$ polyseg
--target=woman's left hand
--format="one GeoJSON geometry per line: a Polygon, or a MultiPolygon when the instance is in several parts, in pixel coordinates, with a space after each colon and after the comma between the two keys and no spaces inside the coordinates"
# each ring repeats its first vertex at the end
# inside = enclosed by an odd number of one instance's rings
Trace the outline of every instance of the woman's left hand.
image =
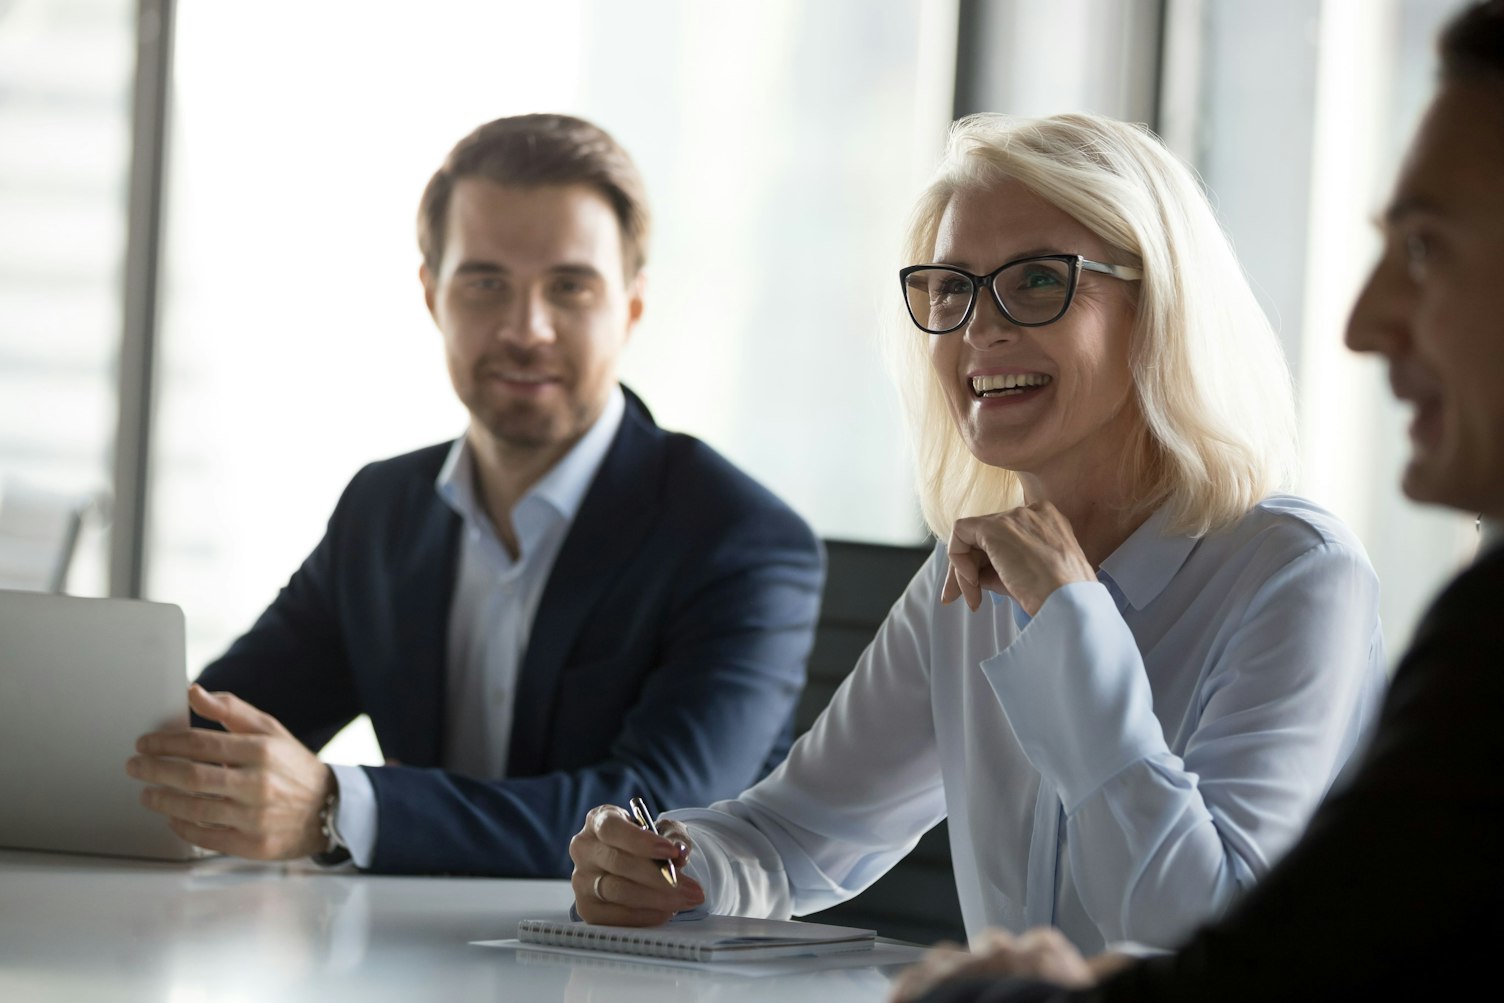
{"type": "MultiPolygon", "coordinates": [[[[1068,988],[1082,988],[1094,985],[1105,972],[1096,970],[1057,929],[1037,928],[1016,937],[1001,929],[986,930],[973,952],[955,945],[943,944],[932,949],[915,965],[901,972],[893,986],[890,1003],[912,1003],[942,983],[956,979],[1013,976],[1052,982],[1068,988]]],[[[1119,966],[1125,959],[1118,955],[1102,955],[1092,961],[1112,959],[1113,963],[1103,965],[1104,970],[1119,966]]]]}
{"type": "Polygon", "coordinates": [[[1068,520],[1047,500],[992,515],[957,519],[947,549],[950,565],[941,595],[942,604],[961,596],[973,612],[981,605],[984,590],[1012,596],[1030,616],[1035,616],[1047,597],[1062,585],[1079,581],[1096,581],[1095,572],[1082,550],[1068,520]]]}

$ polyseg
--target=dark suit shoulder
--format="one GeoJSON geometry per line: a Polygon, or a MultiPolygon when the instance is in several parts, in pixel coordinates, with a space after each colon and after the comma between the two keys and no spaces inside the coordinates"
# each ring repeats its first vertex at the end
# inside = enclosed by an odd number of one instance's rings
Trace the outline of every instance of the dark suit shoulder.
{"type": "MultiPolygon", "coordinates": [[[[1477,560],[1447,586],[1423,616],[1418,626],[1410,649],[1396,674],[1397,683],[1412,666],[1480,660],[1492,664],[1497,661],[1499,649],[1504,646],[1504,632],[1497,624],[1498,597],[1504,593],[1504,546],[1477,560]]],[[[1496,672],[1486,672],[1487,682],[1497,684],[1501,675],[1496,672]]]]}
{"type": "Polygon", "coordinates": [[[354,475],[347,490],[378,491],[417,484],[432,488],[453,445],[453,440],[431,445],[399,455],[367,463],[354,475]]]}
{"type": "Polygon", "coordinates": [[[436,480],[453,444],[448,441],[366,464],[353,476],[341,496],[329,520],[327,543],[361,568],[378,555],[397,560],[414,549],[430,554],[434,546],[445,548],[459,519],[437,494],[436,480]]]}
{"type": "Polygon", "coordinates": [[[396,456],[368,463],[356,472],[342,494],[335,515],[365,513],[375,509],[406,508],[416,505],[428,506],[436,499],[435,482],[453,444],[446,441],[396,456]]]}
{"type": "Polygon", "coordinates": [[[657,496],[652,502],[659,515],[686,533],[721,534],[735,527],[760,523],[769,535],[802,546],[815,547],[815,537],[805,521],[780,498],[709,445],[692,435],[660,428],[637,396],[624,387],[628,406],[612,459],[628,462],[634,466],[634,490],[646,489],[657,496]]]}
{"type": "MultiPolygon", "coordinates": [[[[1504,583],[1504,544],[1481,556],[1446,587],[1427,612],[1417,630],[1416,643],[1421,643],[1432,633],[1454,629],[1462,622],[1487,618],[1491,626],[1504,583]]],[[[1490,633],[1498,628],[1491,627],[1490,633]]]]}
{"type": "MultiPolygon", "coordinates": [[[[1497,609],[1500,594],[1504,594],[1504,548],[1482,557],[1450,583],[1421,619],[1410,647],[1395,672],[1381,720],[1405,725],[1392,731],[1391,738],[1409,734],[1415,726],[1429,726],[1435,733],[1431,741],[1459,746],[1452,753],[1495,754],[1497,730],[1489,724],[1497,706],[1504,698],[1504,676],[1497,669],[1504,643],[1504,628],[1499,627],[1497,609]]],[[[1383,736],[1375,742],[1375,749],[1384,748],[1383,736]]]]}
{"type": "Polygon", "coordinates": [[[764,540],[780,538],[786,543],[815,548],[817,538],[804,519],[774,493],[701,440],[682,433],[670,433],[663,482],[665,507],[669,513],[691,525],[700,525],[711,531],[723,532],[739,525],[764,540]]]}
{"type": "Polygon", "coordinates": [[[792,512],[789,506],[759,482],[706,443],[688,434],[669,432],[666,436],[668,457],[667,478],[677,483],[692,483],[698,485],[696,493],[700,498],[715,497],[734,503],[739,500],[745,505],[792,512]]]}

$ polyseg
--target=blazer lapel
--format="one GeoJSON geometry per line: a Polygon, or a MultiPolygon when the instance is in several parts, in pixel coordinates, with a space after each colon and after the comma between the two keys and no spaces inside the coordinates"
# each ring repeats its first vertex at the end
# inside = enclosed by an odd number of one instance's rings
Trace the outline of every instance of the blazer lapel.
{"type": "Polygon", "coordinates": [[[531,776],[547,771],[546,757],[562,671],[581,631],[585,630],[614,574],[638,548],[651,523],[663,456],[661,446],[664,436],[636,396],[623,388],[629,403],[615,439],[586,494],[557,557],[537,610],[519,675],[507,771],[512,776],[531,776]]]}
{"type": "Polygon", "coordinates": [[[457,535],[461,521],[430,487],[429,498],[415,506],[410,550],[397,564],[392,607],[397,643],[392,666],[397,684],[389,690],[401,704],[395,715],[400,742],[385,754],[413,766],[441,766],[445,724],[444,717],[448,620],[457,569],[457,535]]]}

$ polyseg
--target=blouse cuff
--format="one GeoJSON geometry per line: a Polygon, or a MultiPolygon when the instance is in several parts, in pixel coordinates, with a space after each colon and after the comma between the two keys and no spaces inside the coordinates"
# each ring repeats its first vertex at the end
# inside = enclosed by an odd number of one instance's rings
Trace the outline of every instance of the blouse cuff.
{"type": "Polygon", "coordinates": [[[1162,729],[1153,714],[1152,698],[1135,641],[1105,586],[1095,582],[1074,582],[1055,590],[1012,644],[980,665],[1031,764],[1057,787],[1067,812],[1071,812],[1105,783],[1131,764],[1166,750],[1162,729]]]}
{"type": "Polygon", "coordinates": [[[720,802],[709,808],[679,809],[663,814],[686,825],[694,848],[684,870],[700,884],[705,893],[704,905],[697,909],[709,913],[787,918],[791,912],[791,896],[782,856],[767,838],[747,821],[720,809],[733,806],[736,802],[720,802]]]}

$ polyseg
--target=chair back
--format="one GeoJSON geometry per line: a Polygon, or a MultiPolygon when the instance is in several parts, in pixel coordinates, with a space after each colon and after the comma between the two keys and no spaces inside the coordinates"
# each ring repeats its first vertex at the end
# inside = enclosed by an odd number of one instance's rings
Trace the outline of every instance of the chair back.
{"type": "MultiPolygon", "coordinates": [[[[910,580],[934,551],[928,546],[901,546],[826,540],[827,580],[813,648],[808,664],[808,683],[796,713],[796,730],[801,733],[809,728],[854,666],[910,580]]],[[[803,919],[876,929],[880,935],[927,944],[944,939],[966,941],[953,872],[946,824],[944,820],[923,836],[913,851],[858,897],[803,919]]]]}

